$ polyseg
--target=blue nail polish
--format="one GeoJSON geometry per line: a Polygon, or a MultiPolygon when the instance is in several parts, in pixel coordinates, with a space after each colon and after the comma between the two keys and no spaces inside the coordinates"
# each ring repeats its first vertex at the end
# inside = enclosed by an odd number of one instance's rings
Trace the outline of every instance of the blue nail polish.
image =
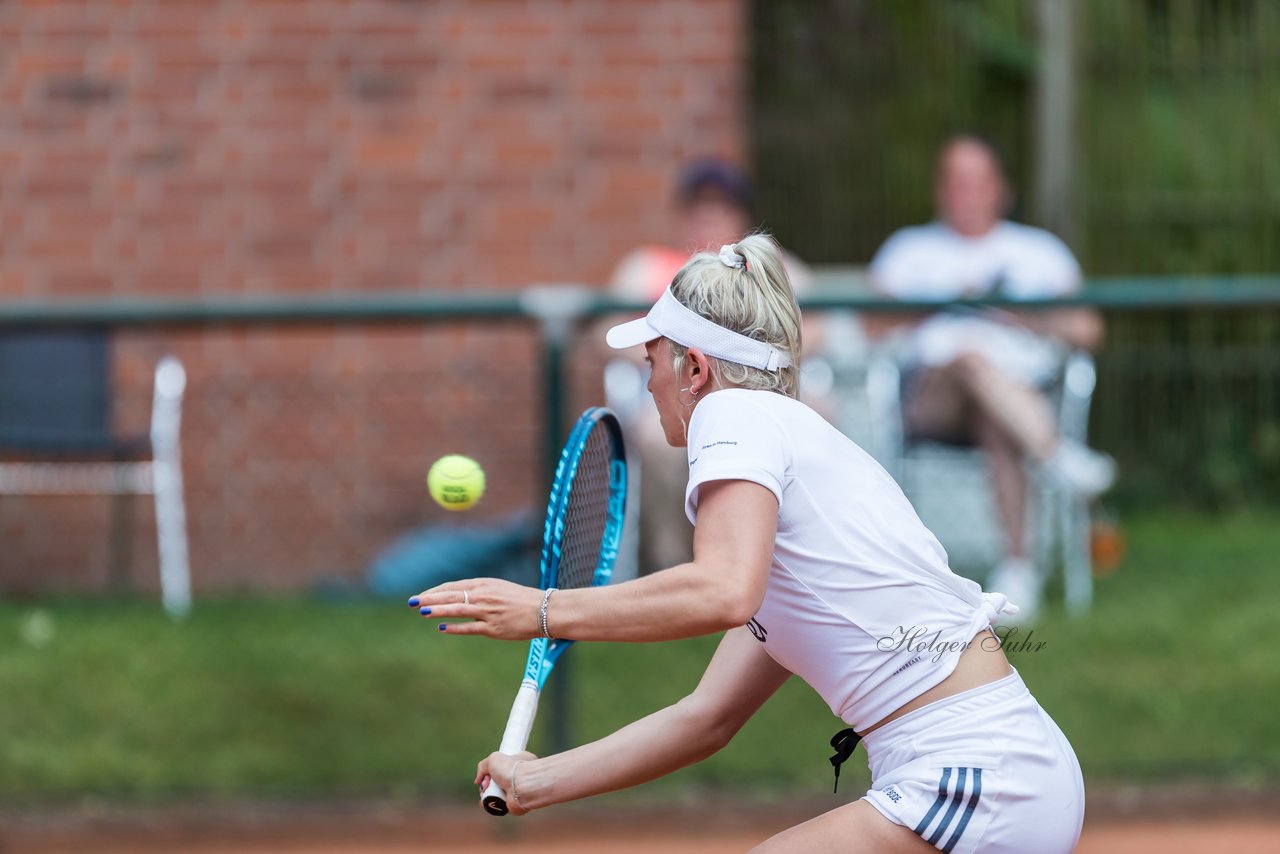
{"type": "Polygon", "coordinates": [[[424,616],[431,614],[431,608],[425,606],[420,609],[420,614],[424,616]]]}
{"type": "Polygon", "coordinates": [[[442,632],[446,631],[447,629],[447,624],[441,624],[439,625],[438,626],[438,630],[442,632]]]}
{"type": "Polygon", "coordinates": [[[408,601],[408,605],[411,607],[417,607],[420,603],[419,597],[411,597],[408,601]]]}

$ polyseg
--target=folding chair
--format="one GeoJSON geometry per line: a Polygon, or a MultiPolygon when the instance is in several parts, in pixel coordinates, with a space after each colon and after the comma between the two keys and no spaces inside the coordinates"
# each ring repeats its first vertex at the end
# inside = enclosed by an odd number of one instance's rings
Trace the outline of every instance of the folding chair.
{"type": "Polygon", "coordinates": [[[21,495],[149,494],[154,496],[163,606],[176,619],[188,614],[191,599],[179,437],[182,400],[187,377],[178,359],[166,356],[156,366],[150,436],[130,439],[115,436],[111,428],[111,386],[108,335],[100,330],[5,332],[0,339],[0,494],[21,495]]]}
{"type": "MultiPolygon", "coordinates": [[[[837,381],[847,405],[842,412],[842,429],[867,449],[894,476],[927,526],[939,537],[955,566],[992,568],[1003,555],[1004,537],[996,512],[983,452],[978,448],[906,439],[902,428],[901,365],[894,353],[880,350],[859,363],[842,365],[837,381]]],[[[1028,525],[1036,564],[1046,576],[1061,567],[1065,602],[1071,614],[1087,611],[1092,602],[1092,570],[1090,546],[1090,515],[1088,501],[1068,492],[1030,470],[1028,525]]],[[[1084,351],[1067,352],[1056,377],[1047,390],[1056,413],[1060,435],[1084,443],[1096,376],[1094,360],[1084,351]]]]}

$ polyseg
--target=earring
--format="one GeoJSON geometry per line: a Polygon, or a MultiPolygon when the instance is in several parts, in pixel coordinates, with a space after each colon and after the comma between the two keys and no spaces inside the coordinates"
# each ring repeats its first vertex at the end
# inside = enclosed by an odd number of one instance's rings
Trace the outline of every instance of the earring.
{"type": "Polygon", "coordinates": [[[692,407],[696,402],[697,392],[692,391],[691,387],[687,388],[682,388],[677,391],[680,392],[689,392],[693,400],[688,404],[681,402],[677,399],[681,406],[692,407]]]}

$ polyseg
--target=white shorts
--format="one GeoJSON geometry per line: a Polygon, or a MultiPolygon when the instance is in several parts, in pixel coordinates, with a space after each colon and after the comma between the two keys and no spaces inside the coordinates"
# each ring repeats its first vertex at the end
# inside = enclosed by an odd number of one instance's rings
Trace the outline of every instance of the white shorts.
{"type": "Polygon", "coordinates": [[[943,852],[1036,852],[1042,854],[1073,851],[1081,831],[1085,799],[1082,775],[1073,750],[1062,732],[1029,692],[1017,671],[1000,680],[929,704],[879,728],[861,742],[867,748],[873,783],[864,798],[892,821],[913,831],[943,852]]]}
{"type": "Polygon", "coordinates": [[[952,312],[944,312],[928,318],[914,332],[912,342],[915,359],[920,365],[938,367],[948,364],[965,352],[977,352],[1003,374],[1029,386],[1041,386],[1052,380],[1062,360],[1061,347],[1052,340],[1035,334],[1020,326],[1003,323],[981,314],[952,312]]]}

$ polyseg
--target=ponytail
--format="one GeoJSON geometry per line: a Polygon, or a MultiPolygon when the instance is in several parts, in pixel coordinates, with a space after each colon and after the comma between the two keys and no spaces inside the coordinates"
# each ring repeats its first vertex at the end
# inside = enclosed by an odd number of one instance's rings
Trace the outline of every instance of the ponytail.
{"type": "MultiPolygon", "coordinates": [[[[801,339],[800,313],[785,267],[780,246],[766,233],[756,233],[721,248],[718,254],[706,252],[695,254],[678,272],[671,285],[672,295],[689,309],[721,326],[772,346],[790,357],[790,366],[772,371],[712,358],[713,372],[723,386],[773,391],[795,398],[798,394],[799,362],[801,339]]],[[[674,341],[672,345],[677,372],[688,350],[674,341]]]]}

